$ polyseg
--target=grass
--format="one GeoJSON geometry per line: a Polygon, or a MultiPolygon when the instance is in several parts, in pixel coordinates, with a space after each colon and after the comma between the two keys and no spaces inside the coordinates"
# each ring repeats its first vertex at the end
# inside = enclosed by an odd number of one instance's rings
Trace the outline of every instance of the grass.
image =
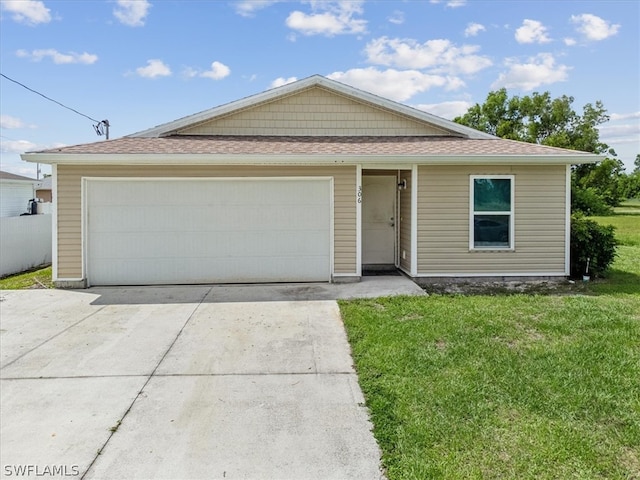
{"type": "Polygon", "coordinates": [[[598,281],[590,285],[590,290],[599,294],[609,294],[623,293],[640,294],[640,198],[626,202],[615,210],[614,215],[601,217],[591,217],[598,222],[607,225],[612,225],[616,228],[615,234],[619,244],[616,258],[604,281],[598,281]]]}
{"type": "Polygon", "coordinates": [[[496,478],[503,479],[640,479],[640,215],[626,211],[634,205],[598,221],[616,225],[621,245],[608,279],[577,285],[576,293],[557,295],[433,295],[426,297],[399,297],[339,302],[359,377],[383,455],[383,463],[389,480],[445,478],[456,479],[496,478]]]}
{"type": "Polygon", "coordinates": [[[44,288],[53,288],[52,275],[52,268],[49,267],[44,268],[5,277],[0,279],[0,289],[10,290],[15,289],[44,288]]]}
{"type": "Polygon", "coordinates": [[[424,298],[392,298],[343,302],[341,306],[362,388],[371,411],[375,435],[383,452],[383,461],[389,479],[470,478],[554,479],[561,478],[632,478],[640,472],[640,317],[640,298],[543,296],[435,296],[424,298]]]}

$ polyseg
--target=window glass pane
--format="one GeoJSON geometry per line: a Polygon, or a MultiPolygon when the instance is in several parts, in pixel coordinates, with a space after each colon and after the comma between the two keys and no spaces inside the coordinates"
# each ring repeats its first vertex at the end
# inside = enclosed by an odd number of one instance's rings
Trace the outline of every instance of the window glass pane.
{"type": "Polygon", "coordinates": [[[474,215],[474,247],[510,247],[509,237],[510,227],[509,229],[510,215],[474,215]]]}
{"type": "Polygon", "coordinates": [[[477,212],[485,212],[489,211],[496,212],[509,212],[511,209],[511,179],[488,179],[474,179],[474,210],[477,212]]]}

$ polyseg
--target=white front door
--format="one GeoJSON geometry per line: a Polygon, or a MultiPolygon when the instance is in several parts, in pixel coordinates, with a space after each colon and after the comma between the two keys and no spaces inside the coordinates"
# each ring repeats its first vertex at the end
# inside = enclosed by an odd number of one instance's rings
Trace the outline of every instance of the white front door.
{"type": "Polygon", "coordinates": [[[362,179],[363,189],[362,212],[362,228],[363,256],[362,261],[363,265],[369,265],[378,264],[391,265],[395,264],[396,214],[396,194],[397,180],[396,176],[386,175],[363,175],[362,179]]]}

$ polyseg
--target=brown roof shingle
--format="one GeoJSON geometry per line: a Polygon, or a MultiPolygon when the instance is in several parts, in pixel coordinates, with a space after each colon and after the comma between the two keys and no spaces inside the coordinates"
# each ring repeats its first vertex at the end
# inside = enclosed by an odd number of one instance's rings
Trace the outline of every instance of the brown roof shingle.
{"type": "Polygon", "coordinates": [[[38,153],[74,155],[79,154],[186,154],[247,155],[367,155],[457,156],[490,155],[496,156],[523,155],[539,156],[578,155],[582,152],[503,139],[468,139],[456,137],[410,136],[331,136],[239,136],[176,135],[156,138],[130,137],[46,150],[38,153]]]}

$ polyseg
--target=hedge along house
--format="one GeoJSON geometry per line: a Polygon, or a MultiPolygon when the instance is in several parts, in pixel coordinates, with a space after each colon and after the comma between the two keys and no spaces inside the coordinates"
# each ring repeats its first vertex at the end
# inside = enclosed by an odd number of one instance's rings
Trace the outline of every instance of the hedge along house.
{"type": "Polygon", "coordinates": [[[357,281],[368,268],[396,267],[418,281],[448,277],[565,277],[569,274],[570,165],[602,160],[597,155],[501,139],[319,76],[314,76],[119,139],[23,154],[23,161],[52,164],[54,205],[53,274],[57,286],[278,282],[357,281]]]}

